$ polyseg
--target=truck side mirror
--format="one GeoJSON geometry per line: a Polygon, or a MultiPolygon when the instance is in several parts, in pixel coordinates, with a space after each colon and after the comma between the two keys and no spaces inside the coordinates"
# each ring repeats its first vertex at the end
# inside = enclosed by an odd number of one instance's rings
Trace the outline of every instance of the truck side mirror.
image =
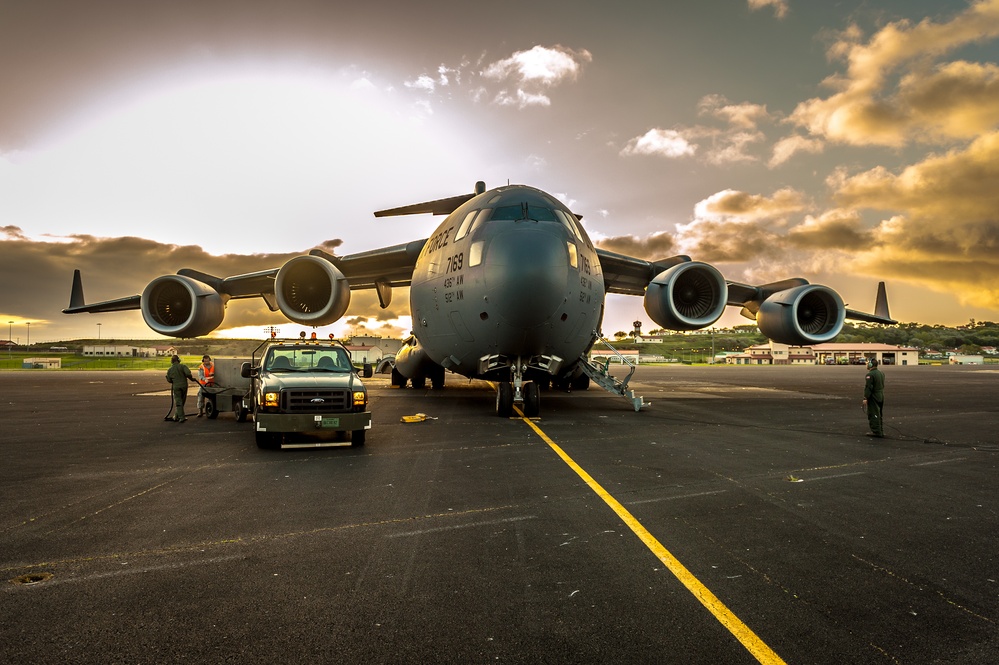
{"type": "Polygon", "coordinates": [[[240,367],[240,374],[242,378],[250,378],[256,374],[252,368],[251,363],[247,362],[243,362],[240,367]]]}

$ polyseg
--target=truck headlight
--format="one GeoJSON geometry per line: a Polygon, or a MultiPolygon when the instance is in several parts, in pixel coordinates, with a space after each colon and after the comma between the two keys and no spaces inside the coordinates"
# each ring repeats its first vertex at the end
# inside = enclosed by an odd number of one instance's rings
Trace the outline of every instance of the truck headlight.
{"type": "Polygon", "coordinates": [[[266,407],[277,407],[279,402],[279,392],[266,392],[264,395],[263,405],[266,407]]]}
{"type": "Polygon", "coordinates": [[[367,397],[365,391],[353,391],[353,405],[356,407],[363,407],[366,405],[366,401],[367,397]]]}

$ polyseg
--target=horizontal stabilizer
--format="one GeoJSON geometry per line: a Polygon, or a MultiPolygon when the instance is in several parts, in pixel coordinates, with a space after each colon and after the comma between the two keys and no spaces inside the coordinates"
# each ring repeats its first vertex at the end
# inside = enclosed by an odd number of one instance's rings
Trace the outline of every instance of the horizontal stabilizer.
{"type": "Polygon", "coordinates": [[[400,215],[421,214],[445,215],[449,214],[469,200],[474,198],[475,194],[466,194],[457,196],[385,210],[377,211],[373,214],[377,217],[396,216],[400,215]]]}
{"type": "Polygon", "coordinates": [[[400,215],[421,214],[446,215],[451,213],[459,207],[476,196],[485,192],[485,184],[482,180],[475,183],[475,192],[427,202],[414,204],[375,212],[376,217],[396,216],[400,215]]]}

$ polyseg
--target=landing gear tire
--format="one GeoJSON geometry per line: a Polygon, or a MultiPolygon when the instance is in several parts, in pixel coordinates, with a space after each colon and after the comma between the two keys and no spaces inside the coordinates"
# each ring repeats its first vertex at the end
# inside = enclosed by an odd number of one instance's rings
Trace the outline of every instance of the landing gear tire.
{"type": "Polygon", "coordinates": [[[417,390],[424,390],[426,387],[426,376],[421,376],[419,377],[413,377],[411,380],[413,388],[417,390]]]}
{"type": "Polygon", "coordinates": [[[394,366],[391,371],[391,385],[394,387],[405,388],[408,380],[405,376],[403,376],[394,366]]]}
{"type": "Polygon", "coordinates": [[[522,388],[524,400],[523,412],[526,417],[537,417],[540,413],[540,395],[538,383],[533,382],[527,382],[522,388]]]}
{"type": "Polygon", "coordinates": [[[513,388],[511,383],[507,382],[500,382],[497,389],[496,408],[496,413],[499,417],[508,418],[513,414],[513,388]]]}
{"type": "Polygon", "coordinates": [[[581,373],[572,379],[570,383],[572,391],[583,391],[587,390],[590,384],[590,378],[585,374],[581,373]]]}
{"type": "Polygon", "coordinates": [[[351,447],[360,447],[364,445],[366,436],[366,430],[360,429],[362,430],[353,430],[351,433],[351,447]]]}
{"type": "Polygon", "coordinates": [[[444,388],[445,384],[445,369],[442,367],[436,367],[431,373],[430,379],[431,379],[432,390],[440,390],[444,388]]]}

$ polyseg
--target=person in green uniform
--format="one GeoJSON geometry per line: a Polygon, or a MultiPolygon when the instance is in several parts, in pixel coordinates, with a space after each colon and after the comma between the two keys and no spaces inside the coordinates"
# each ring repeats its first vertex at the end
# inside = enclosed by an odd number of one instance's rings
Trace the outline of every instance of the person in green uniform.
{"type": "Polygon", "coordinates": [[[865,384],[863,404],[867,414],[871,431],[868,435],[879,438],[884,438],[883,423],[883,412],[885,376],[878,368],[879,362],[874,358],[868,360],[867,367],[868,371],[865,380],[865,384]]]}
{"type": "Polygon", "coordinates": [[[186,365],[182,363],[178,355],[173,355],[171,359],[171,365],[166,374],[167,381],[171,383],[173,400],[176,407],[174,421],[179,422],[186,422],[186,417],[184,410],[188,389],[188,381],[195,382],[190,370],[186,365]]]}

